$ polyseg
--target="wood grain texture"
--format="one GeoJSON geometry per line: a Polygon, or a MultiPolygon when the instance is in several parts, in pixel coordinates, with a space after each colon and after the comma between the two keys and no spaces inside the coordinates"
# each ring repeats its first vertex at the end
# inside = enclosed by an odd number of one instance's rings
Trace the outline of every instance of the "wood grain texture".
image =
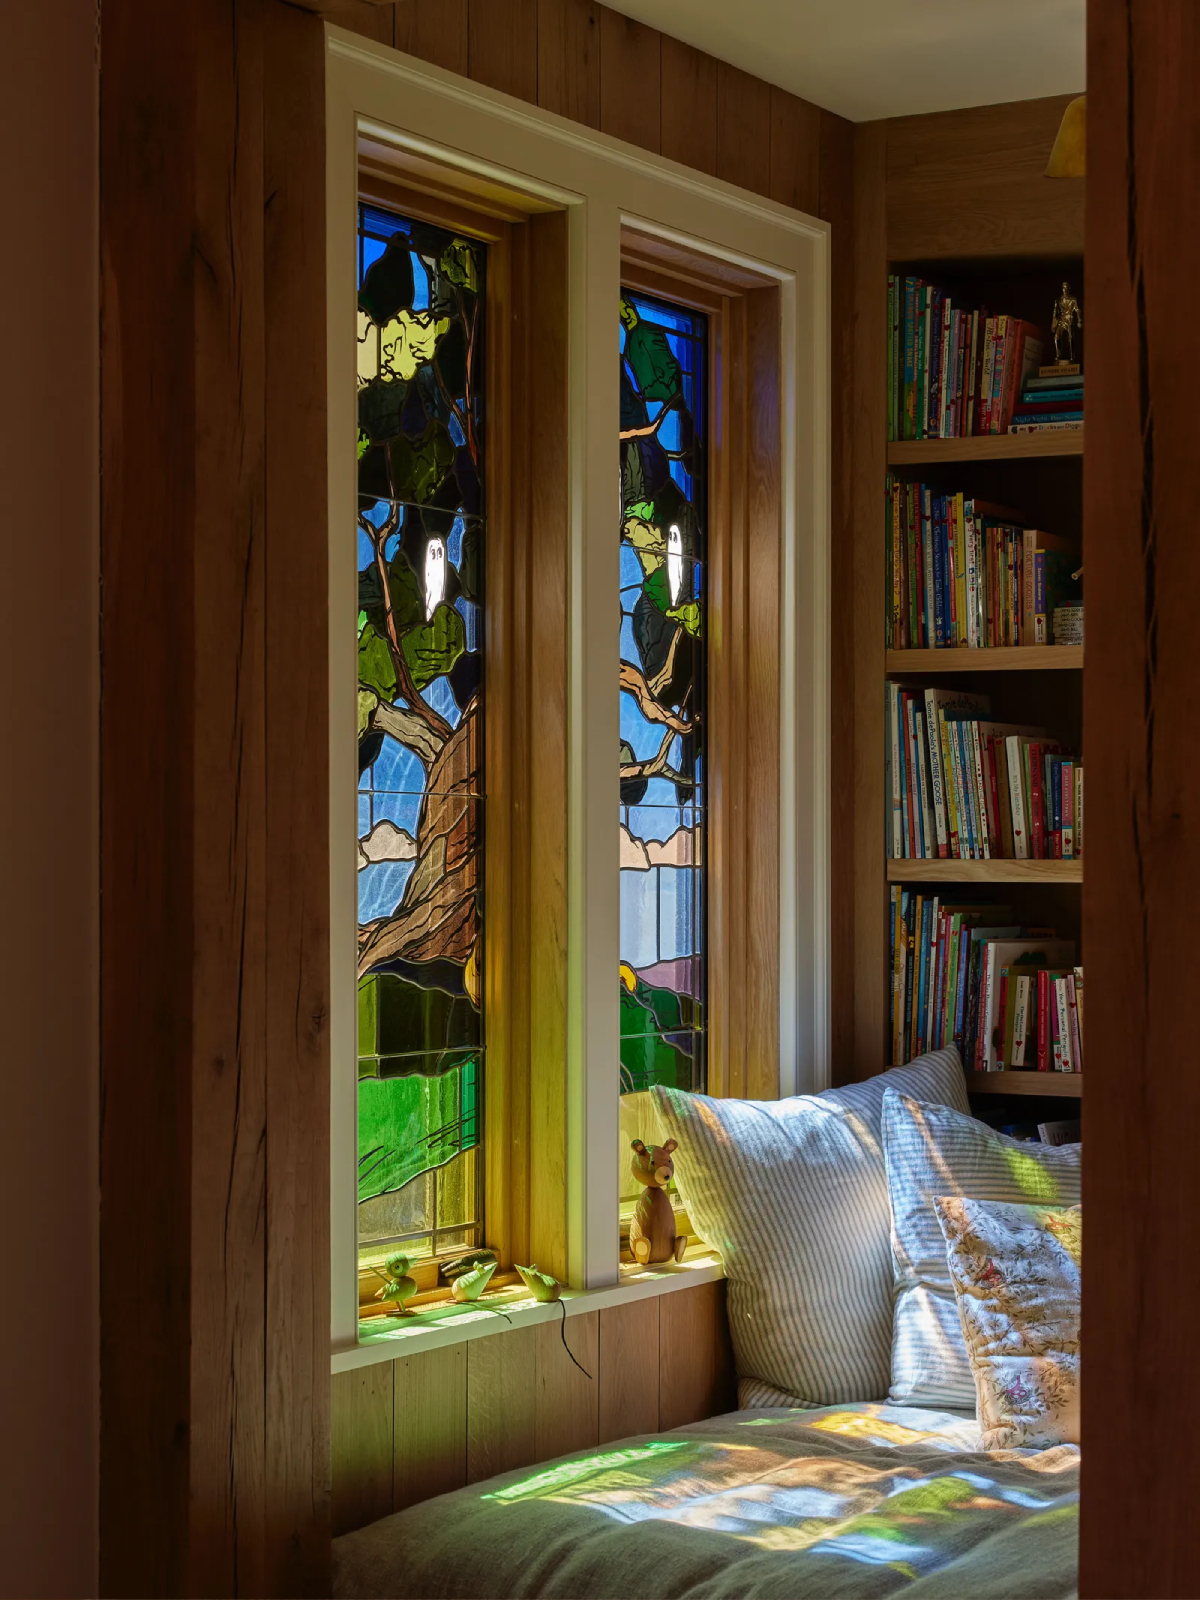
{"type": "Polygon", "coordinates": [[[661,47],[661,155],[714,176],[717,171],[717,60],[712,56],[668,35],[662,35],[661,47]]]}
{"type": "Polygon", "coordinates": [[[1083,1094],[1083,1074],[1011,1070],[997,1072],[966,1072],[967,1089],[970,1094],[1002,1095],[1047,1096],[1081,1099],[1083,1094]]]}
{"type": "Polygon", "coordinates": [[[389,3],[378,3],[374,0],[320,0],[317,4],[304,8],[314,10],[322,20],[383,44],[392,45],[394,41],[394,6],[389,3]]]}
{"type": "Polygon", "coordinates": [[[1181,1597],[1200,1592],[1200,1554],[1186,1512],[1200,1485],[1188,1441],[1200,1418],[1200,1378],[1191,1351],[1197,1292],[1186,1264],[1200,1247],[1200,1176],[1193,1133],[1200,1110],[1200,1080],[1188,1069],[1196,1038],[1192,936],[1200,872],[1195,593],[1200,582],[1200,549],[1188,524],[1196,486],[1190,403],[1200,339],[1195,319],[1183,315],[1200,262],[1200,140],[1190,76],[1200,48],[1200,16],[1186,0],[1168,0],[1149,8],[1097,0],[1089,7],[1087,192],[1088,446],[1083,468],[1090,635],[1105,646],[1089,653],[1084,672],[1084,718],[1088,773],[1088,874],[1082,897],[1088,980],[1088,1153],[1083,1180],[1091,1231],[1083,1281],[1090,1336],[1081,1425],[1087,1458],[1080,1535],[1081,1596],[1181,1597]]]}
{"type": "Polygon", "coordinates": [[[1065,255],[1083,252],[1084,184],[1044,179],[1044,169],[1069,95],[896,119],[887,123],[887,254],[893,261],[959,257],[1065,255]]]}
{"type": "MultiPolygon", "coordinates": [[[[831,345],[830,408],[830,593],[854,596],[855,544],[853,455],[855,322],[854,311],[854,128],[846,121],[822,110],[819,121],[819,191],[815,210],[830,226],[831,345]]],[[[833,625],[830,629],[830,1045],[833,1082],[853,1077],[856,981],[854,932],[855,924],[855,627],[833,625]]]]}
{"type": "Polygon", "coordinates": [[[459,1344],[394,1361],[394,1409],[393,1499],[396,1510],[464,1485],[467,1481],[467,1346],[459,1344]]]}
{"type": "Polygon", "coordinates": [[[394,46],[398,49],[466,77],[469,71],[469,37],[468,0],[394,0],[394,46]]]}
{"type": "MultiPolygon", "coordinates": [[[[827,117],[847,130],[851,125],[772,84],[769,89],[770,103],[770,152],[769,195],[773,200],[814,215],[820,214],[823,126],[827,117]]],[[[843,141],[849,136],[843,131],[843,141]]]]}
{"type": "Polygon", "coordinates": [[[769,195],[771,186],[771,103],[769,91],[762,81],[721,60],[718,64],[717,176],[757,194],[769,195]]]}
{"type": "Polygon", "coordinates": [[[1011,646],[958,650],[919,649],[887,650],[885,654],[886,671],[889,676],[928,673],[1060,671],[1079,671],[1084,665],[1084,646],[1055,645],[1051,646],[1011,646]]]}
{"type": "Polygon", "coordinates": [[[537,1327],[509,1331],[474,1341],[467,1346],[467,1399],[466,1444],[467,1482],[475,1482],[500,1473],[525,1467],[537,1460],[537,1327]]]}
{"type": "Polygon", "coordinates": [[[885,1060],[887,1022],[882,734],[884,726],[884,641],[880,618],[886,573],[879,507],[886,470],[886,191],[889,124],[860,124],[855,131],[854,194],[854,330],[852,356],[853,420],[852,458],[854,697],[854,1038],[850,1077],[865,1078],[877,1073],[885,1060]]]}
{"type": "Polygon", "coordinates": [[[394,1370],[399,1362],[384,1362],[334,1376],[331,1385],[332,1457],[332,1533],[337,1536],[390,1514],[393,1510],[394,1370]]]}
{"type": "Polygon", "coordinates": [[[600,1444],[634,1435],[659,1430],[659,1375],[658,1366],[660,1298],[649,1298],[599,1312],[598,1380],[599,1384],[598,1439],[600,1444]]]}
{"type": "Polygon", "coordinates": [[[468,63],[469,76],[474,80],[532,103],[538,102],[538,0],[469,0],[468,63]]]}
{"type": "Polygon", "coordinates": [[[659,1428],[664,1431],[736,1408],[736,1379],[725,1309],[726,1284],[719,1282],[660,1297],[659,1362],[659,1428]]]}
{"type": "Polygon", "coordinates": [[[660,149],[661,37],[658,31],[601,5],[600,12],[601,53],[601,130],[608,134],[656,152],[660,149]]]}
{"type": "Polygon", "coordinates": [[[568,1318],[565,1324],[550,1322],[535,1327],[536,1390],[534,1440],[537,1460],[546,1460],[595,1445],[598,1440],[599,1362],[599,1312],[568,1318]],[[571,1354],[563,1346],[564,1335],[571,1354]]]}
{"type": "Polygon", "coordinates": [[[538,0],[537,58],[538,62],[537,101],[542,108],[594,128],[600,127],[601,77],[600,6],[597,0],[538,0]]]}
{"type": "MultiPolygon", "coordinates": [[[[886,865],[886,880],[890,883],[916,882],[1077,883],[1084,881],[1084,860],[1034,859],[959,860],[955,859],[918,860],[887,860],[886,865]]],[[[1088,860],[1092,860],[1094,847],[1089,837],[1088,860]]]]}
{"type": "Polygon", "coordinates": [[[932,465],[948,462],[971,462],[1069,456],[1082,456],[1084,452],[1084,426],[1029,434],[1015,434],[948,439],[893,441],[887,445],[888,465],[932,465]]]}

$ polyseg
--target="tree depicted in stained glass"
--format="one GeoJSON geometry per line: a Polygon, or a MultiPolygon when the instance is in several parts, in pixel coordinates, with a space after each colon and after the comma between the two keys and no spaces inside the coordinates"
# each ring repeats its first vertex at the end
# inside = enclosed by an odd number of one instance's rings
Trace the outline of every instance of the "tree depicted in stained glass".
{"type": "Polygon", "coordinates": [[[704,822],[707,317],[626,289],[620,304],[621,604],[620,693],[620,1053],[622,1094],[644,1091],[655,1083],[700,1091],[705,1085],[704,822]]]}
{"type": "Polygon", "coordinates": [[[482,587],[485,520],[482,407],[485,245],[364,203],[359,214],[357,603],[359,1234],[362,1247],[404,1240],[410,1256],[479,1242],[481,1109],[484,1051],[482,1004],[483,686],[482,587]]]}

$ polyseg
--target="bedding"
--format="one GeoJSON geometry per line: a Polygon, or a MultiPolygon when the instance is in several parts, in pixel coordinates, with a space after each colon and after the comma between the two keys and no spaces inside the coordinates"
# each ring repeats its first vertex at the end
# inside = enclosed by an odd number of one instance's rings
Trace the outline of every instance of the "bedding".
{"type": "Polygon", "coordinates": [[[970,1409],[976,1406],[976,1394],[935,1200],[942,1196],[1069,1208],[1081,1200],[1081,1145],[1053,1146],[1017,1141],[943,1104],[922,1104],[907,1094],[887,1093],[884,1100],[883,1141],[891,1208],[896,1290],[889,1399],[895,1404],[970,1409]]]}
{"type": "Polygon", "coordinates": [[[888,1396],[893,1314],[893,1267],[889,1244],[890,1212],[881,1138],[882,1107],[887,1089],[969,1110],[960,1056],[953,1046],[867,1080],[823,1093],[765,1102],[716,1099],[655,1086],[651,1092],[662,1133],[678,1141],[674,1176],[699,1236],[722,1255],[728,1286],[728,1315],[743,1405],[823,1405],[888,1396]]]}
{"type": "Polygon", "coordinates": [[[902,1593],[905,1600],[1063,1600],[1075,1590],[1079,1453],[1075,1447],[982,1453],[974,1416],[867,1403],[807,1410],[744,1410],[667,1433],[628,1439],[496,1478],[413,1507],[334,1541],[334,1596],[374,1597],[573,1597],[577,1600],[648,1600],[685,1595],[690,1600],[865,1600],[902,1593]]]}

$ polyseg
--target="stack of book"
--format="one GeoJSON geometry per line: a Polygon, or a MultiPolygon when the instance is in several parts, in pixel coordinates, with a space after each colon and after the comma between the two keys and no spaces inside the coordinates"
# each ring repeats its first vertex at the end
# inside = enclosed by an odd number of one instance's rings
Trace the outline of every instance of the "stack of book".
{"type": "Polygon", "coordinates": [[[1083,854],[1083,767],[1079,758],[1063,751],[1060,742],[1041,729],[994,721],[987,695],[947,689],[913,688],[887,683],[886,794],[890,803],[886,844],[890,859],[1080,859],[1083,854]]]}
{"type": "Polygon", "coordinates": [[[1083,423],[1083,376],[1075,366],[1063,371],[1042,367],[1038,376],[1031,376],[1024,381],[1018,404],[1013,408],[1010,432],[1020,433],[1077,427],[1083,423]]]}
{"type": "Polygon", "coordinates": [[[1019,512],[959,493],[947,494],[925,484],[902,481],[890,475],[885,482],[888,613],[884,638],[888,649],[978,647],[1051,643],[1053,610],[1077,599],[1080,591],[1071,576],[1080,566],[1080,546],[1068,539],[1026,527],[1019,512]]]}
{"type": "Polygon", "coordinates": [[[1012,315],[989,316],[986,310],[953,303],[949,293],[916,277],[888,276],[889,340],[888,344],[889,436],[893,441],[1006,433],[1027,379],[1036,374],[1043,352],[1043,335],[1036,326],[1012,315]]]}
{"type": "Polygon", "coordinates": [[[890,1008],[892,1065],[901,1065],[927,1051],[957,1044],[967,1071],[989,1072],[1007,1070],[1077,1072],[1082,1070],[1083,1016],[1083,968],[1076,964],[1074,942],[1057,938],[1052,930],[1025,929],[1014,922],[1009,906],[959,903],[893,885],[890,908],[891,997],[890,1008]]]}

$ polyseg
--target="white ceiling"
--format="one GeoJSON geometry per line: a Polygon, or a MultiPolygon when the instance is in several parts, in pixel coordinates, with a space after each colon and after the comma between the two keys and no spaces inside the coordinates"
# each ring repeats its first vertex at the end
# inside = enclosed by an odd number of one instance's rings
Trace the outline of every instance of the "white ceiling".
{"type": "Polygon", "coordinates": [[[1085,84],[1085,0],[607,0],[614,8],[854,121],[1081,92],[1085,84]]]}

